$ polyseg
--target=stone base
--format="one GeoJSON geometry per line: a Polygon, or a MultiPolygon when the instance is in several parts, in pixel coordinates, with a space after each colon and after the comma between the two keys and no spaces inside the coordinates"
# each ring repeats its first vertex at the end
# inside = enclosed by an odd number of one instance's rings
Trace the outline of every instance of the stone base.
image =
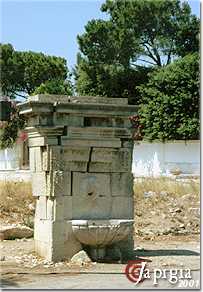
{"type": "Polygon", "coordinates": [[[35,248],[36,253],[48,260],[56,262],[56,261],[69,260],[78,252],[82,249],[82,245],[75,238],[72,232],[72,225],[70,221],[59,221],[43,220],[35,219],[35,228],[34,232],[35,248]]]}
{"type": "Polygon", "coordinates": [[[103,253],[100,252],[95,254],[96,247],[90,246],[84,246],[78,241],[73,233],[72,226],[72,221],[59,221],[47,220],[35,218],[35,227],[34,231],[35,249],[36,253],[49,261],[57,262],[58,261],[69,260],[78,252],[83,249],[85,249],[90,257],[95,261],[110,260],[120,260],[120,261],[133,259],[134,255],[133,250],[134,250],[133,231],[133,225],[132,227],[132,231],[128,237],[124,240],[120,241],[116,243],[111,246],[105,246],[103,249],[103,253]]]}

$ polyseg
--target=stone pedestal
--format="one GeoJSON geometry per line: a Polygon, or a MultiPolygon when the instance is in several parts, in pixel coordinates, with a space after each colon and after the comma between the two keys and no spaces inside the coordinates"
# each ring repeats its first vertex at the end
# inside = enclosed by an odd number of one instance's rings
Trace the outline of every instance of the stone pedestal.
{"type": "MultiPolygon", "coordinates": [[[[73,97],[49,95],[38,95],[29,97],[28,101],[19,105],[20,113],[27,118],[27,127],[29,142],[30,168],[32,172],[32,184],[33,194],[36,198],[35,228],[34,235],[36,252],[49,260],[55,261],[69,259],[81,249],[88,248],[75,237],[72,226],[73,220],[87,220],[93,224],[92,220],[101,220],[102,227],[102,220],[123,219],[129,220],[134,218],[133,205],[133,178],[131,172],[132,154],[131,127],[129,116],[135,114],[136,107],[127,105],[127,99],[91,97],[73,97]]],[[[133,248],[133,220],[127,237],[113,244],[120,248],[122,254],[129,253],[133,248]]],[[[101,249],[106,247],[101,245],[101,249]]]]}

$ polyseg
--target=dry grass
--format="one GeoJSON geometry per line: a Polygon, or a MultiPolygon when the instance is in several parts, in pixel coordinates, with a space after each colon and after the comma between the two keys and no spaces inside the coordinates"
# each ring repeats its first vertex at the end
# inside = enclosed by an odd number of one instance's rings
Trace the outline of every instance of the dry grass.
{"type": "Polygon", "coordinates": [[[165,233],[168,234],[168,230],[175,230],[170,232],[174,232],[183,234],[198,234],[200,227],[200,219],[198,213],[200,206],[200,184],[199,180],[176,181],[175,179],[165,178],[146,178],[137,180],[134,185],[135,222],[135,229],[139,235],[147,234],[151,233],[160,235],[165,233]]]}
{"type": "Polygon", "coordinates": [[[29,206],[30,204],[34,202],[34,198],[32,196],[31,184],[30,183],[20,182],[16,182],[0,181],[0,210],[1,212],[0,219],[6,220],[10,223],[15,222],[23,223],[27,225],[29,225],[32,223],[29,223],[30,219],[33,215],[33,211],[29,206]]]}
{"type": "Polygon", "coordinates": [[[162,192],[167,192],[168,194],[169,195],[177,197],[177,198],[187,194],[192,194],[196,197],[199,197],[200,191],[200,184],[199,180],[177,181],[175,179],[165,178],[142,178],[144,179],[139,179],[135,182],[134,187],[135,198],[140,199],[138,198],[143,198],[143,194],[150,191],[154,192],[158,195],[162,192]]]}

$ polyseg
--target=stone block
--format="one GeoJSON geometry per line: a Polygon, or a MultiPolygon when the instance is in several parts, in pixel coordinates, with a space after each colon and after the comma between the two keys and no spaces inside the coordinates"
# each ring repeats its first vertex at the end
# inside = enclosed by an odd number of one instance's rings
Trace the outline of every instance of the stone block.
{"type": "Polygon", "coordinates": [[[112,173],[111,176],[111,188],[112,196],[133,196],[133,177],[132,173],[128,172],[126,173],[112,173]]]}
{"type": "Polygon", "coordinates": [[[39,172],[43,170],[42,163],[42,152],[41,147],[34,147],[35,153],[35,168],[37,172],[39,172]]]}
{"type": "Polygon", "coordinates": [[[119,249],[121,253],[122,260],[131,260],[135,257],[134,248],[134,241],[133,236],[134,232],[134,228],[132,225],[131,230],[131,232],[130,233],[126,239],[115,244],[115,247],[119,248],[119,249]]]}
{"type": "Polygon", "coordinates": [[[29,150],[29,166],[31,171],[34,172],[36,171],[35,164],[35,149],[34,147],[30,147],[29,150]]]}
{"type": "Polygon", "coordinates": [[[131,134],[128,129],[124,128],[106,127],[95,127],[91,126],[93,127],[68,127],[68,130],[67,137],[70,138],[94,139],[98,138],[96,139],[121,138],[130,138],[131,136],[131,134]]]}
{"type": "Polygon", "coordinates": [[[112,198],[113,197],[102,197],[96,196],[93,198],[82,196],[73,196],[73,212],[72,210],[73,215],[73,219],[110,219],[111,214],[112,198]]]}
{"type": "MultiPolygon", "coordinates": [[[[42,242],[51,243],[49,242],[53,241],[53,221],[51,220],[37,219],[39,218],[35,217],[34,224],[34,239],[42,242]]],[[[59,239],[60,241],[60,236],[59,239]]]]}
{"type": "Polygon", "coordinates": [[[97,173],[83,173],[77,172],[79,173],[73,173],[73,195],[76,196],[94,197],[97,196],[102,197],[107,196],[111,196],[110,185],[110,176],[109,174],[97,173]]]}
{"type": "Polygon", "coordinates": [[[70,197],[61,197],[55,198],[54,203],[53,213],[53,218],[55,221],[60,220],[71,220],[72,218],[72,196],[68,196],[70,197]]]}
{"type": "Polygon", "coordinates": [[[35,219],[35,228],[34,232],[35,244],[35,249],[38,254],[44,257],[49,260],[53,260],[53,261],[69,259],[82,248],[81,244],[77,241],[72,231],[72,221],[59,221],[45,220],[41,220],[35,219]]]}
{"type": "Polygon", "coordinates": [[[48,195],[47,192],[46,175],[46,172],[37,172],[32,174],[32,192],[33,196],[46,196],[48,195]]]}
{"type": "Polygon", "coordinates": [[[85,162],[89,161],[90,147],[63,147],[62,150],[62,159],[65,161],[83,161],[81,162],[87,161],[85,162]]]}
{"type": "Polygon", "coordinates": [[[57,198],[51,197],[47,197],[47,207],[46,205],[47,209],[47,215],[46,219],[48,220],[52,220],[56,219],[54,217],[54,207],[55,209],[54,203],[56,199],[57,198]]]}
{"type": "Polygon", "coordinates": [[[133,197],[127,197],[122,196],[118,197],[113,197],[112,202],[112,207],[111,218],[114,219],[133,219],[134,213],[133,197]]]}
{"type": "Polygon", "coordinates": [[[70,196],[71,194],[71,172],[57,170],[52,172],[52,177],[50,177],[49,184],[50,184],[50,188],[47,186],[48,189],[50,189],[50,195],[53,196],[70,196]]]}
{"type": "Polygon", "coordinates": [[[47,219],[47,198],[46,196],[43,196],[39,197],[36,201],[35,217],[39,219],[47,219]]]}
{"type": "Polygon", "coordinates": [[[72,227],[70,223],[68,224],[64,221],[63,220],[57,221],[51,220],[45,219],[47,220],[35,218],[34,225],[35,223],[34,232],[34,238],[37,240],[49,243],[52,242],[57,243],[64,242],[67,237],[68,232],[72,232],[72,227]]]}
{"type": "Polygon", "coordinates": [[[93,148],[92,154],[91,157],[91,161],[89,164],[89,172],[127,172],[131,171],[132,158],[131,151],[127,148],[116,149],[98,148],[93,148]]]}
{"type": "Polygon", "coordinates": [[[77,146],[92,147],[104,147],[117,148],[121,147],[121,143],[120,139],[92,139],[94,138],[90,139],[69,138],[65,136],[62,136],[61,140],[61,144],[75,147],[77,146]]]}
{"type": "Polygon", "coordinates": [[[110,176],[107,174],[102,174],[74,173],[73,176],[73,219],[106,219],[110,218],[112,197],[110,191],[110,176]]]}
{"type": "Polygon", "coordinates": [[[50,169],[54,170],[71,171],[86,171],[87,169],[87,163],[89,159],[90,148],[78,147],[69,147],[53,146],[48,150],[50,159],[50,169]]]}
{"type": "Polygon", "coordinates": [[[29,146],[30,147],[43,146],[50,145],[58,145],[58,138],[56,137],[31,137],[30,136],[28,144],[29,146]]]}
{"type": "Polygon", "coordinates": [[[81,126],[81,128],[84,124],[84,117],[76,115],[69,114],[65,113],[66,114],[60,113],[62,114],[54,113],[54,125],[72,126],[81,126]]]}
{"type": "Polygon", "coordinates": [[[132,152],[134,143],[132,140],[121,140],[122,142],[122,147],[125,148],[130,148],[132,152]]]}
{"type": "Polygon", "coordinates": [[[73,215],[72,216],[73,211],[72,198],[72,196],[65,196],[63,197],[64,211],[64,219],[67,220],[71,220],[73,215]]]}
{"type": "Polygon", "coordinates": [[[42,171],[49,171],[50,167],[50,161],[49,157],[50,159],[48,148],[48,146],[44,146],[42,147],[41,148],[42,152],[41,157],[42,155],[42,171]]]}

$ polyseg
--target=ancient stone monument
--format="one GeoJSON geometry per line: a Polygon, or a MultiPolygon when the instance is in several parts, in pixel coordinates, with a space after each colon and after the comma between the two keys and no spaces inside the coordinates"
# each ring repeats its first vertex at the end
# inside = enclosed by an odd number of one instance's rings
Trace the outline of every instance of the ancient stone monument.
{"type": "Polygon", "coordinates": [[[30,166],[32,173],[32,181],[33,195],[37,197],[36,207],[34,236],[36,252],[49,260],[55,261],[69,259],[80,250],[85,249],[93,260],[98,260],[107,257],[114,257],[119,252],[124,258],[132,253],[134,245],[133,238],[133,180],[131,172],[132,154],[131,125],[128,117],[135,113],[135,107],[127,105],[127,99],[94,97],[72,97],[52,95],[38,95],[29,97],[27,101],[19,105],[20,112],[27,120],[27,128],[29,140],[30,166]]]}

